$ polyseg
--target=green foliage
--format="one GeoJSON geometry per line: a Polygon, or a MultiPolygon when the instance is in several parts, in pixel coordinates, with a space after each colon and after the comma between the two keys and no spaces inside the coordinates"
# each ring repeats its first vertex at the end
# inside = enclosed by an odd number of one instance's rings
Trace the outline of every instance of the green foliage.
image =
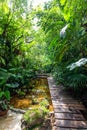
{"type": "Polygon", "coordinates": [[[48,100],[44,99],[40,102],[40,106],[47,107],[49,106],[49,104],[48,100]]]}
{"type": "Polygon", "coordinates": [[[53,73],[54,76],[57,81],[57,82],[62,84],[67,88],[71,88],[71,91],[72,89],[77,96],[83,95],[81,94],[84,93],[87,88],[87,68],[83,66],[79,67],[74,68],[76,69],[70,70],[66,68],[68,67],[62,67],[62,69],[59,65],[58,67],[56,67],[53,73]]]}
{"type": "Polygon", "coordinates": [[[52,71],[55,78],[58,82],[58,83],[62,83],[65,86],[71,88],[79,93],[80,92],[81,93],[82,89],[84,92],[87,87],[87,64],[86,66],[87,60],[86,62],[87,56],[87,32],[87,21],[86,17],[87,13],[87,7],[86,9],[87,3],[84,1],[76,0],[78,1],[73,0],[67,1],[69,0],[53,0],[50,4],[46,4],[42,10],[39,7],[37,10],[37,16],[39,19],[39,24],[42,28],[44,30],[45,34],[46,35],[45,40],[48,46],[48,52],[50,56],[50,58],[52,62],[52,71]]]}
{"type": "Polygon", "coordinates": [[[8,100],[10,100],[10,92],[8,91],[1,91],[0,94],[0,100],[4,99],[4,98],[8,100]]]}
{"type": "Polygon", "coordinates": [[[67,85],[74,88],[74,90],[82,91],[83,90],[87,87],[87,74],[86,76],[87,72],[87,67],[85,66],[87,61],[87,59],[85,58],[83,58],[78,61],[74,63],[73,63],[66,68],[71,70],[69,71],[70,73],[67,77],[67,85]]]}
{"type": "Polygon", "coordinates": [[[10,100],[10,93],[7,89],[7,91],[4,91],[0,90],[0,110],[7,110],[8,108],[8,103],[10,100]]]}
{"type": "Polygon", "coordinates": [[[0,1],[0,12],[1,10],[0,17],[0,55],[0,87],[1,91],[5,91],[9,90],[12,94],[12,90],[24,86],[22,85],[28,84],[30,79],[34,76],[34,71],[31,64],[29,62],[29,58],[27,55],[27,46],[29,50],[29,46],[31,45],[27,45],[27,41],[26,38],[29,39],[33,31],[31,27],[32,27],[31,20],[31,16],[28,9],[27,8],[27,0],[23,1],[22,0],[18,1],[13,0],[11,0],[6,1],[0,1]]]}
{"type": "Polygon", "coordinates": [[[8,109],[8,103],[6,101],[2,100],[1,102],[0,100],[0,110],[2,110],[3,111],[8,109]]]}
{"type": "Polygon", "coordinates": [[[21,63],[23,59],[23,57],[25,53],[25,52],[21,51],[23,50],[23,46],[27,41],[26,42],[26,37],[29,37],[31,35],[27,28],[31,29],[31,25],[30,20],[31,18],[27,9],[27,1],[24,1],[24,2],[20,0],[21,1],[13,1],[15,0],[9,1],[9,0],[6,2],[7,1],[1,2],[0,3],[0,12],[1,10],[0,16],[1,20],[0,18],[0,49],[1,53],[0,55],[1,61],[0,59],[0,64],[1,68],[3,65],[5,68],[9,68],[12,64],[12,66],[14,65],[18,66],[19,62],[18,64],[18,59],[20,56],[20,65],[22,65],[21,63]]]}
{"type": "Polygon", "coordinates": [[[8,90],[12,93],[14,91],[16,91],[16,89],[21,88],[25,85],[28,85],[30,81],[34,76],[35,78],[35,72],[33,70],[20,68],[12,68],[8,70],[4,69],[0,69],[0,75],[1,73],[0,81],[0,85],[1,91],[5,91],[8,90]]]}
{"type": "Polygon", "coordinates": [[[19,90],[16,91],[19,97],[24,97],[26,93],[19,89],[19,90]]]}
{"type": "Polygon", "coordinates": [[[32,109],[34,110],[29,110],[25,113],[24,117],[25,121],[27,121],[31,126],[32,122],[38,121],[37,120],[38,118],[42,118],[43,116],[42,112],[38,109],[32,109]]]}
{"type": "Polygon", "coordinates": [[[36,71],[43,72],[49,72],[52,70],[54,75],[58,82],[58,83],[62,83],[66,86],[70,87],[77,91],[82,90],[80,89],[86,88],[87,79],[86,74],[87,76],[87,67],[86,63],[87,55],[87,18],[86,20],[87,12],[87,4],[85,0],[81,1],[81,0],[54,0],[46,3],[42,9],[39,5],[36,9],[32,9],[29,5],[28,1],[18,0],[17,1],[13,0],[9,0],[7,1],[0,1],[0,87],[1,91],[11,91],[18,88],[28,84],[34,76],[36,71]],[[78,59],[85,59],[79,63],[78,59]],[[37,19],[37,22],[34,20],[37,19]]]}

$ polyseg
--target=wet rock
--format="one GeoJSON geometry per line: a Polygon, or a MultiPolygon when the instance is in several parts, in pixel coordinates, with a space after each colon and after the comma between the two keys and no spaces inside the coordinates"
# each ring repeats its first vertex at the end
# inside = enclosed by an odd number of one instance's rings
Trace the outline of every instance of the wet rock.
{"type": "Polygon", "coordinates": [[[11,111],[21,114],[23,114],[27,111],[20,109],[14,108],[10,108],[11,111]]]}
{"type": "Polygon", "coordinates": [[[11,111],[12,110],[9,110],[7,115],[2,117],[0,117],[0,130],[22,130],[21,127],[21,120],[23,116],[23,114],[16,113],[11,111]]]}

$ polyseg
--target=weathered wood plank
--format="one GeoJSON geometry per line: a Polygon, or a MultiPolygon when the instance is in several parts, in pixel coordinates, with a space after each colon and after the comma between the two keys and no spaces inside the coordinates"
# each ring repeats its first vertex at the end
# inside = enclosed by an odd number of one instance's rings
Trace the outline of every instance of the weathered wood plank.
{"type": "MultiPolygon", "coordinates": [[[[62,98],[62,97],[57,100],[60,102],[65,102],[63,101],[71,103],[72,102],[78,103],[80,102],[72,98],[67,97],[69,98],[62,98]]],[[[60,97],[60,96],[59,95],[59,97],[60,97]]]]}
{"type": "Polygon", "coordinates": [[[56,103],[61,105],[64,104],[74,104],[75,105],[80,103],[77,101],[68,101],[68,99],[66,100],[62,100],[64,101],[60,100],[56,99],[56,100],[53,100],[53,103],[55,101],[56,103]]]}
{"type": "Polygon", "coordinates": [[[63,108],[75,109],[82,110],[87,110],[84,106],[79,104],[80,105],[76,104],[75,105],[73,104],[68,104],[70,105],[67,104],[63,105],[65,104],[62,105],[54,104],[54,108],[60,108],[58,107],[63,108]]]}
{"type": "Polygon", "coordinates": [[[61,103],[60,101],[60,103],[57,101],[52,100],[53,105],[56,106],[54,105],[64,107],[64,106],[67,107],[72,107],[80,109],[78,110],[82,109],[87,110],[82,104],[78,103],[79,104],[67,103],[61,103]]]}
{"type": "Polygon", "coordinates": [[[87,130],[86,128],[82,129],[84,128],[69,128],[61,127],[57,127],[53,130],[87,130]]]}
{"type": "Polygon", "coordinates": [[[55,105],[54,107],[54,112],[57,113],[67,113],[76,114],[80,114],[82,113],[78,110],[76,109],[71,109],[71,110],[67,108],[55,108],[55,105]]]}
{"type": "Polygon", "coordinates": [[[81,110],[84,110],[82,111],[87,110],[83,108],[81,109],[73,107],[71,107],[61,106],[63,107],[54,105],[54,111],[57,113],[68,113],[77,114],[81,114],[81,110]]]}
{"type": "Polygon", "coordinates": [[[57,95],[53,96],[51,96],[51,99],[54,100],[58,99],[60,97],[57,95]]]}
{"type": "Polygon", "coordinates": [[[79,128],[81,129],[84,128],[82,129],[86,128],[87,130],[87,121],[77,121],[63,120],[57,120],[56,118],[56,126],[60,127],[71,128],[79,128]]]}
{"type": "Polygon", "coordinates": [[[82,115],[81,110],[87,110],[83,105],[82,103],[78,101],[73,97],[72,93],[67,90],[61,85],[55,85],[55,83],[52,77],[50,77],[49,79],[48,77],[48,82],[50,90],[53,106],[54,107],[55,121],[56,121],[55,124],[56,129],[54,130],[78,130],[76,129],[83,130],[87,130],[87,122],[84,116],[82,115]]]}
{"type": "Polygon", "coordinates": [[[65,113],[55,113],[55,119],[64,120],[73,120],[82,121],[86,121],[82,114],[77,114],[65,113]]]}
{"type": "Polygon", "coordinates": [[[60,108],[58,107],[63,108],[74,109],[83,110],[87,110],[83,105],[76,105],[78,104],[74,105],[70,104],[72,105],[54,105],[54,108],[60,108]]]}

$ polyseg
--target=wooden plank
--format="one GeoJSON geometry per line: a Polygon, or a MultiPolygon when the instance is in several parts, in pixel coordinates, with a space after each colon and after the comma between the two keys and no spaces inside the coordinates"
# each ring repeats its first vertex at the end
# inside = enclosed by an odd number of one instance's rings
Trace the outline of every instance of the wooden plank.
{"type": "MultiPolygon", "coordinates": [[[[61,105],[62,104],[75,104],[73,105],[78,104],[80,103],[77,101],[71,100],[73,101],[65,100],[61,100],[57,99],[54,101],[58,102],[56,103],[61,105]]],[[[55,95],[56,95],[56,94],[55,93],[55,95]]]]}
{"type": "Polygon", "coordinates": [[[59,89],[56,87],[51,87],[50,90],[54,91],[58,91],[59,89]]]}
{"type": "Polygon", "coordinates": [[[64,120],[74,120],[81,121],[85,121],[85,119],[82,114],[77,114],[65,113],[55,113],[55,119],[64,120]]]}
{"type": "Polygon", "coordinates": [[[51,92],[56,91],[58,94],[59,90],[60,89],[55,88],[49,88],[51,92]]]}
{"type": "Polygon", "coordinates": [[[58,92],[57,90],[51,90],[50,92],[52,93],[50,94],[54,96],[55,94],[56,93],[59,97],[58,92]]]}
{"type": "Polygon", "coordinates": [[[51,92],[51,97],[53,97],[57,96],[58,98],[55,100],[58,101],[59,97],[57,93],[52,94],[51,92]]]}
{"type": "MultiPolygon", "coordinates": [[[[70,102],[68,103],[74,102],[78,103],[80,102],[72,98],[67,97],[69,98],[62,98],[62,97],[57,100],[60,102],[64,101],[62,102],[66,101],[64,102],[70,102]]],[[[59,95],[59,97],[60,97],[60,96],[59,95]]]]}
{"type": "Polygon", "coordinates": [[[63,96],[67,96],[68,95],[72,97],[72,94],[66,90],[62,88],[62,90],[60,87],[59,91],[60,90],[58,93],[60,97],[63,96]]]}
{"type": "Polygon", "coordinates": [[[67,105],[69,104],[65,105],[67,104],[63,105],[60,105],[54,104],[54,108],[60,108],[58,107],[65,108],[74,109],[83,110],[87,110],[83,105],[82,105],[74,104],[76,105],[71,104],[67,105]]]}
{"type": "Polygon", "coordinates": [[[74,104],[69,105],[71,104],[67,105],[55,105],[57,104],[54,105],[56,109],[57,107],[64,108],[74,109],[87,110],[83,105],[77,105],[79,104],[73,105],[74,104]]]}
{"type": "Polygon", "coordinates": [[[84,128],[79,129],[81,128],[69,128],[61,127],[57,127],[53,130],[87,130],[86,128],[82,129],[84,128]]]}
{"type": "Polygon", "coordinates": [[[58,95],[54,95],[56,96],[51,96],[51,99],[54,100],[58,99],[59,98],[58,95]]]}
{"type": "Polygon", "coordinates": [[[57,113],[67,113],[76,114],[80,114],[82,113],[78,110],[76,109],[71,109],[71,110],[67,108],[55,108],[55,105],[54,107],[54,112],[57,113]]]}
{"type": "Polygon", "coordinates": [[[57,91],[53,91],[52,90],[51,95],[55,95],[55,92],[58,96],[58,92],[57,91]]]}
{"type": "Polygon", "coordinates": [[[54,109],[55,113],[67,113],[80,114],[81,112],[79,110],[72,107],[63,107],[54,105],[54,109]]]}
{"type": "Polygon", "coordinates": [[[56,118],[56,126],[60,127],[71,128],[80,128],[81,130],[85,128],[87,129],[87,121],[77,121],[63,120],[57,120],[56,118]]]}

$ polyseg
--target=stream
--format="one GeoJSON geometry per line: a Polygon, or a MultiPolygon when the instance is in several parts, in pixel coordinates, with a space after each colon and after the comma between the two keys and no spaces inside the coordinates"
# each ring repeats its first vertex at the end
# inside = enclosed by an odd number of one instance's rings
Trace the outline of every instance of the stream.
{"type": "MultiPolygon", "coordinates": [[[[21,119],[22,121],[23,116],[23,112],[20,111],[25,111],[31,109],[40,107],[39,106],[39,104],[42,100],[47,99],[49,103],[49,109],[51,114],[53,112],[53,108],[51,100],[51,98],[48,85],[47,80],[48,79],[42,78],[38,79],[37,79],[33,81],[32,80],[32,85],[34,86],[32,90],[23,97],[21,98],[15,95],[14,98],[13,96],[10,103],[11,105],[14,109],[15,110],[9,110],[7,115],[2,117],[0,117],[0,130],[22,130],[21,126],[22,124],[21,119]]],[[[51,130],[51,120],[50,122],[51,115],[44,124],[45,124],[45,125],[41,127],[41,130],[47,130],[51,130]],[[47,123],[48,122],[50,123],[47,123]]],[[[33,130],[40,130],[39,128],[35,129],[33,130]]]]}

